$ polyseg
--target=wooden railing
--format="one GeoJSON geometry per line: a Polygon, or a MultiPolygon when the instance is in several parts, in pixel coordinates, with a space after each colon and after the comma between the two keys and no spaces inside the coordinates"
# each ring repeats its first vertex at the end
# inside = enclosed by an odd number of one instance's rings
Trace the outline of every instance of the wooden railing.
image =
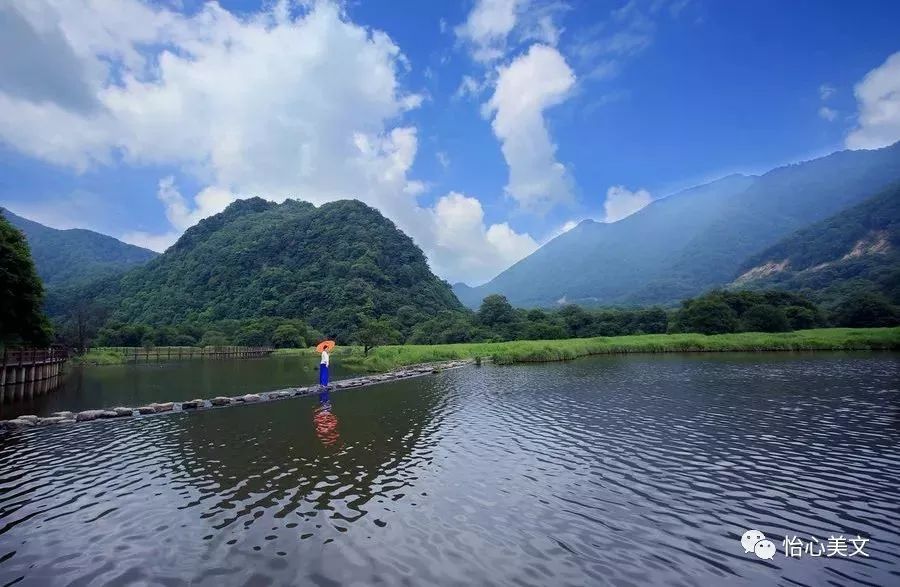
{"type": "Polygon", "coordinates": [[[0,388],[15,385],[21,385],[58,378],[66,361],[70,354],[68,350],[63,348],[50,348],[48,349],[4,349],[0,361],[0,388]]]}
{"type": "Polygon", "coordinates": [[[149,362],[154,361],[159,362],[198,358],[257,358],[267,356],[274,352],[274,348],[267,347],[216,346],[218,347],[162,347],[150,348],[128,347],[104,347],[96,350],[110,350],[122,354],[126,362],[149,362]]]}

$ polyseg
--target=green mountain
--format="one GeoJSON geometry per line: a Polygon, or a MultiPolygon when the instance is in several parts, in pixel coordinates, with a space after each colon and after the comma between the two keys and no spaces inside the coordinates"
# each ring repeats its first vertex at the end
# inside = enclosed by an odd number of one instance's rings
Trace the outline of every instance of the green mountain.
{"type": "Polygon", "coordinates": [[[333,201],[317,208],[310,203],[292,200],[277,204],[258,198],[236,201],[224,211],[193,226],[163,255],[125,274],[120,280],[100,285],[98,296],[109,301],[112,322],[152,325],[156,327],[189,323],[208,324],[224,320],[266,317],[301,318],[327,335],[347,339],[369,319],[408,313],[433,315],[443,310],[462,309],[447,283],[433,275],[420,248],[377,211],[356,200],[333,201]]]}
{"type": "Polygon", "coordinates": [[[740,268],[732,286],[743,288],[777,288],[808,292],[813,298],[828,305],[859,289],[879,292],[895,304],[900,304],[900,182],[859,204],[796,232],[772,246],[746,260],[740,268]]]}
{"type": "Polygon", "coordinates": [[[157,256],[155,252],[122,242],[112,237],[83,229],[57,230],[18,216],[4,209],[3,215],[24,234],[28,242],[39,276],[49,290],[86,283],[101,278],[120,273],[137,265],[143,264],[157,256]]]}
{"type": "Polygon", "coordinates": [[[473,307],[489,294],[500,293],[518,306],[550,306],[563,302],[591,305],[626,305],[669,304],[731,282],[746,258],[774,244],[795,231],[856,204],[900,178],[900,143],[880,150],[838,152],[822,158],[782,167],[757,177],[732,176],[655,201],[642,210],[614,224],[585,221],[572,230],[556,238],[480,287],[455,289],[463,303],[473,307]]]}

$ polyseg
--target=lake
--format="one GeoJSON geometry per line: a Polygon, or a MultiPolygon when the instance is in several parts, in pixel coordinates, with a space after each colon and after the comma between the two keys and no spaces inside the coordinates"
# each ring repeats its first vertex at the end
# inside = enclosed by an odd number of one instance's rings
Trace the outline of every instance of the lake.
{"type": "MultiPolygon", "coordinates": [[[[43,585],[431,585],[887,585],[900,583],[900,354],[785,354],[612,355],[556,364],[467,367],[435,375],[333,394],[325,407],[315,396],[239,407],[26,430],[0,436],[0,584],[43,585]],[[867,539],[861,555],[787,558],[782,542],[787,537],[825,542],[831,535],[867,539]],[[749,529],[762,531],[779,549],[771,561],[744,552],[740,536],[749,529]]],[[[253,382],[240,373],[259,366],[250,360],[220,380],[225,395],[253,382]]],[[[186,395],[166,386],[168,399],[196,397],[209,387],[198,381],[186,395]]],[[[262,388],[272,382],[257,372],[262,388]]]]}
{"type": "MultiPolygon", "coordinates": [[[[0,404],[0,419],[10,419],[23,414],[46,416],[56,411],[67,410],[74,411],[121,406],[134,407],[155,402],[176,401],[253,393],[318,383],[318,357],[299,357],[272,356],[258,359],[196,359],[167,363],[133,363],[120,365],[92,366],[67,365],[59,387],[50,392],[37,394],[17,393],[23,400],[0,404]]],[[[335,363],[330,372],[332,380],[349,377],[358,373],[335,363]]]]}

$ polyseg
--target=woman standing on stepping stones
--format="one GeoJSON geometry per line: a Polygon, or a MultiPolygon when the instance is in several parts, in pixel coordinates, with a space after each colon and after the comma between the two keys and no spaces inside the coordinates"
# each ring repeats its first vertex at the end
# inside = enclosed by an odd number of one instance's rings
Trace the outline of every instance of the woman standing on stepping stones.
{"type": "Polygon", "coordinates": [[[320,376],[319,384],[324,387],[328,387],[329,377],[329,370],[330,360],[329,351],[333,349],[336,343],[333,341],[329,340],[321,342],[317,345],[316,350],[321,353],[321,359],[319,368],[320,376]]]}

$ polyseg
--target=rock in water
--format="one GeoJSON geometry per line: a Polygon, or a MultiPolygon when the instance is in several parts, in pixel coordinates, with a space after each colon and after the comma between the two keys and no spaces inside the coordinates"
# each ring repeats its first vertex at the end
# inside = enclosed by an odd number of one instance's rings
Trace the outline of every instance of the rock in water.
{"type": "Polygon", "coordinates": [[[101,417],[105,410],[86,410],[76,414],[76,420],[80,422],[83,421],[89,421],[94,420],[101,417]]]}

